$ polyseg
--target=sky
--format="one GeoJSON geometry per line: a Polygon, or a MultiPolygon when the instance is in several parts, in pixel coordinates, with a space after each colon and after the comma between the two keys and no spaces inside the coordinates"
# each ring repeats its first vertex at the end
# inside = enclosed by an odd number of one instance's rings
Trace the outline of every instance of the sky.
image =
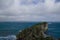
{"type": "Polygon", "coordinates": [[[60,22],[60,0],[0,0],[0,22],[7,21],[26,21],[31,22],[29,21],[34,22],[32,21],[37,22],[43,21],[56,22],[60,22]]]}

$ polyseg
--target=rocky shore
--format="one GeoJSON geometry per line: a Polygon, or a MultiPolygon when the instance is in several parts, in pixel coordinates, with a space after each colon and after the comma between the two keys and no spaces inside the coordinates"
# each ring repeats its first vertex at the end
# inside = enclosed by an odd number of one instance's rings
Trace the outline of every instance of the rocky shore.
{"type": "Polygon", "coordinates": [[[23,30],[16,35],[17,39],[15,40],[60,40],[58,39],[57,39],[51,36],[49,36],[46,34],[45,34],[48,29],[48,23],[46,22],[43,22],[36,24],[29,28],[27,28],[23,30]]]}

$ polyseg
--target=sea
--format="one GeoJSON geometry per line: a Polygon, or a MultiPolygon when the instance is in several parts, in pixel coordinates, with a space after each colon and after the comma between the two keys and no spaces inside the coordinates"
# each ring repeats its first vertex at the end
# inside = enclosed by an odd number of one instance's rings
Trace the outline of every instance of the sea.
{"type": "MultiPolygon", "coordinates": [[[[37,24],[38,23],[40,22],[0,22],[0,40],[16,40],[16,35],[21,31],[24,29],[25,29],[32,26],[33,25],[37,24]]],[[[48,27],[47,34],[56,38],[60,38],[60,22],[48,22],[48,27]]]]}

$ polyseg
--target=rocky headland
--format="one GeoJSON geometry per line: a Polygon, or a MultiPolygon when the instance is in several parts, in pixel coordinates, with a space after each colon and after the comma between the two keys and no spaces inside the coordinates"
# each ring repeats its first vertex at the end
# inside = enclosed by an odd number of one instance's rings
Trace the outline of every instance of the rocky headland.
{"type": "Polygon", "coordinates": [[[59,40],[55,38],[46,34],[45,34],[48,29],[48,23],[46,22],[42,22],[37,24],[36,24],[29,28],[27,28],[23,30],[16,35],[17,39],[15,40],[59,40]]]}

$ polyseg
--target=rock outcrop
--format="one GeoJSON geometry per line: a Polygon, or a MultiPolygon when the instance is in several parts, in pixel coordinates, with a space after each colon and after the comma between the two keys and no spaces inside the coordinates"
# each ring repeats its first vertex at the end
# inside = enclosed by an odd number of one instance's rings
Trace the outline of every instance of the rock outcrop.
{"type": "Polygon", "coordinates": [[[47,31],[48,27],[48,23],[46,22],[43,22],[36,24],[29,28],[25,29],[20,32],[19,33],[16,37],[17,37],[17,40],[55,40],[53,37],[49,36],[46,34],[44,33],[47,31]]]}

